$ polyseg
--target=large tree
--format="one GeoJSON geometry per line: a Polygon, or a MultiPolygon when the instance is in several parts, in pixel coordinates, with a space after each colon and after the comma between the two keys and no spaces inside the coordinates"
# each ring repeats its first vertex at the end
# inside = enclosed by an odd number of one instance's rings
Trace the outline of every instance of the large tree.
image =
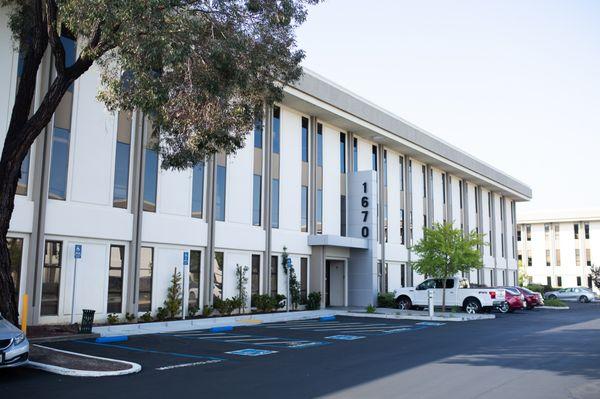
{"type": "Polygon", "coordinates": [[[467,272],[473,269],[479,269],[483,266],[482,257],[479,247],[484,245],[483,235],[473,231],[465,235],[461,229],[455,229],[451,223],[435,224],[430,228],[424,228],[424,236],[412,249],[419,257],[417,261],[413,263],[413,269],[423,275],[433,278],[441,279],[443,291],[442,300],[442,311],[445,312],[446,294],[446,280],[461,272],[467,272]]]}
{"type": "Polygon", "coordinates": [[[68,88],[96,62],[102,69],[102,86],[97,97],[111,110],[136,110],[152,118],[154,133],[160,132],[158,145],[165,168],[186,168],[220,150],[229,154],[242,146],[246,135],[263,106],[281,98],[283,86],[299,78],[304,53],[296,47],[295,28],[306,19],[306,6],[319,0],[0,0],[0,12],[8,12],[15,45],[22,54],[22,71],[0,161],[0,312],[16,325],[18,318],[15,290],[10,273],[10,260],[6,240],[22,163],[34,141],[47,125],[68,88]],[[37,85],[37,75],[48,47],[51,55],[55,74],[48,88],[43,89],[41,103],[30,113],[37,85]],[[66,31],[78,40],[78,53],[74,63],[67,63],[61,36],[66,31]]]}

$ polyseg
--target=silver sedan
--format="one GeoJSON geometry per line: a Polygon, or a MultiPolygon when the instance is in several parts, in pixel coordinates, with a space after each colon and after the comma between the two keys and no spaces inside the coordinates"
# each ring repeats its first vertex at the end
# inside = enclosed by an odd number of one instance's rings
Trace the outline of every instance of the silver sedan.
{"type": "Polygon", "coordinates": [[[25,335],[18,329],[0,315],[0,368],[14,367],[27,364],[29,353],[29,343],[25,335]]]}
{"type": "Polygon", "coordinates": [[[577,287],[571,288],[565,288],[554,291],[549,291],[544,294],[545,299],[559,299],[565,301],[577,301],[583,303],[587,303],[595,300],[595,296],[594,292],[587,288],[577,287]]]}

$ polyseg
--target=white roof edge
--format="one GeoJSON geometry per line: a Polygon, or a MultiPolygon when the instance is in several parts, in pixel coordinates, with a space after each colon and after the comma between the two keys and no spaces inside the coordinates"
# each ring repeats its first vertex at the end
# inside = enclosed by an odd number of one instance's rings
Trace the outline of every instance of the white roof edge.
{"type": "Polygon", "coordinates": [[[517,212],[517,224],[530,223],[557,222],[580,221],[600,221],[600,208],[581,208],[579,209],[548,209],[535,211],[517,212]]]}

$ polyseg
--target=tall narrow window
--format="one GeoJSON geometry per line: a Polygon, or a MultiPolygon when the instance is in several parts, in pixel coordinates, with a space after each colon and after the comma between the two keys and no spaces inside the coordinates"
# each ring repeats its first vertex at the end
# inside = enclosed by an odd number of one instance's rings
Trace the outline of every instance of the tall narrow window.
{"type": "Polygon", "coordinates": [[[309,151],[309,141],[308,136],[309,138],[308,127],[309,122],[308,118],[302,117],[302,121],[301,122],[302,126],[301,130],[302,130],[301,136],[302,142],[302,146],[301,150],[302,152],[302,162],[307,162],[309,161],[308,157],[309,151]]]}
{"type": "Polygon", "coordinates": [[[554,240],[558,243],[560,240],[560,225],[556,224],[558,225],[554,225],[554,240]]]}
{"type": "Polygon", "coordinates": [[[317,234],[321,234],[322,232],[323,214],[322,212],[323,208],[323,194],[322,190],[318,189],[317,191],[316,206],[316,212],[315,218],[316,216],[317,230],[317,234]]]}
{"type": "Polygon", "coordinates": [[[200,306],[200,289],[201,267],[201,251],[195,250],[191,250],[190,253],[189,267],[188,278],[188,309],[191,307],[195,307],[197,310],[200,306]]]}
{"type": "Polygon", "coordinates": [[[109,271],[108,292],[107,309],[107,313],[122,313],[123,282],[123,276],[125,253],[125,247],[121,245],[111,245],[110,248],[109,271]]]}
{"type": "Polygon", "coordinates": [[[427,196],[427,177],[425,164],[421,166],[422,176],[422,182],[423,198],[426,198],[427,196]]]}
{"type": "Polygon", "coordinates": [[[323,166],[323,127],[321,123],[317,123],[317,166],[323,166]]]}
{"type": "Polygon", "coordinates": [[[143,211],[154,212],[156,211],[157,188],[158,166],[158,153],[155,147],[155,140],[154,138],[149,141],[144,151],[145,157],[144,186],[144,200],[143,211]]]}
{"type": "Polygon", "coordinates": [[[556,278],[557,282],[557,287],[562,287],[562,280],[561,276],[557,276],[556,278]]]}
{"type": "MultiPolygon", "coordinates": [[[[461,180],[459,180],[459,205],[460,209],[463,209],[463,181],[461,180]]],[[[488,194],[488,201],[489,199],[489,192],[488,194]]],[[[491,207],[490,208],[491,210],[491,207]]]]}
{"type": "MultiPolygon", "coordinates": [[[[30,152],[29,150],[21,165],[21,175],[18,182],[16,193],[18,195],[27,195],[28,187],[28,183],[30,163],[30,152]]],[[[17,88],[23,73],[23,69],[25,53],[24,51],[19,51],[18,57],[17,72],[17,88]]]]}
{"type": "Polygon", "coordinates": [[[223,281],[224,259],[224,252],[215,252],[213,264],[213,299],[223,299],[223,287],[224,279],[223,281]]]}
{"type": "Polygon", "coordinates": [[[262,148],[263,144],[263,133],[262,120],[261,118],[257,118],[254,123],[254,147],[259,149],[262,148]]]}
{"type": "Polygon", "coordinates": [[[20,288],[20,280],[22,259],[23,245],[23,239],[19,238],[7,237],[7,245],[9,252],[11,267],[11,274],[17,296],[17,304],[20,288]]]}
{"type": "Polygon", "coordinates": [[[216,175],[216,191],[215,216],[216,220],[221,221],[225,221],[226,193],[226,175],[227,173],[225,156],[221,156],[217,156],[216,175]]]}
{"type": "Polygon", "coordinates": [[[272,149],[273,153],[280,154],[280,107],[275,106],[273,110],[273,138],[272,149]]]}
{"type": "Polygon", "coordinates": [[[45,250],[42,283],[41,314],[42,316],[51,315],[58,315],[58,311],[60,290],[60,280],[62,260],[62,241],[46,241],[45,250]]]}
{"type": "Polygon", "coordinates": [[[402,209],[400,209],[400,244],[404,245],[405,243],[405,229],[404,210],[402,209]]]}
{"type": "Polygon", "coordinates": [[[200,162],[194,166],[192,174],[192,217],[199,218],[203,217],[204,176],[205,165],[204,162],[200,162]]]}
{"type": "Polygon", "coordinates": [[[587,283],[587,287],[591,289],[592,289],[593,285],[593,280],[591,275],[588,275],[587,283]]]}
{"type": "Polygon", "coordinates": [[[556,249],[555,252],[556,262],[556,266],[561,266],[561,258],[560,249],[556,249]]]}
{"type": "Polygon", "coordinates": [[[399,156],[399,177],[400,187],[400,191],[404,191],[404,158],[401,156],[399,156]]]}
{"type": "Polygon", "coordinates": [[[575,249],[575,256],[576,262],[576,266],[581,266],[580,251],[579,249],[575,249]]]}
{"type": "Polygon", "coordinates": [[[546,250],[546,266],[550,266],[551,264],[551,257],[550,250],[546,250]]]}
{"type": "Polygon", "coordinates": [[[384,187],[387,187],[388,183],[388,176],[387,157],[387,150],[385,150],[384,149],[383,154],[384,180],[384,187]]]}
{"type": "Polygon", "coordinates": [[[271,226],[274,228],[279,228],[279,179],[272,179],[271,194],[272,194],[271,213],[271,226]]]}
{"type": "Polygon", "coordinates": [[[584,226],[584,235],[585,239],[589,239],[590,237],[590,228],[589,223],[585,223],[584,226]]]}
{"type": "Polygon", "coordinates": [[[278,262],[278,256],[272,256],[271,259],[271,272],[270,276],[271,286],[271,295],[277,295],[278,291],[278,269],[279,265],[278,262]]]}
{"type": "Polygon", "coordinates": [[[308,283],[308,259],[304,257],[303,256],[300,260],[300,275],[301,283],[300,281],[301,287],[300,292],[302,301],[306,301],[307,299],[308,283]]]}
{"type": "Polygon", "coordinates": [[[372,148],[372,170],[377,171],[378,166],[377,153],[377,146],[373,145],[372,148]]]}
{"type": "MultiPolygon", "coordinates": [[[[446,204],[446,177],[445,173],[442,173],[441,175],[442,187],[442,194],[443,204],[446,204]]],[[[477,214],[477,199],[475,199],[475,210],[477,214]]],[[[474,189],[477,190],[477,187],[474,189]]]]}
{"type": "Polygon", "coordinates": [[[128,205],[129,168],[130,162],[131,134],[132,121],[130,112],[118,112],[117,136],[115,158],[114,188],[113,191],[113,207],[126,209],[128,205]]]}
{"type": "Polygon", "coordinates": [[[307,232],[308,230],[308,187],[303,185],[302,187],[301,185],[301,231],[303,232],[307,232]]]}
{"type": "Polygon", "coordinates": [[[340,143],[339,148],[340,154],[340,173],[346,173],[346,136],[344,133],[340,133],[340,143]]]}
{"type": "Polygon", "coordinates": [[[252,222],[254,226],[261,226],[261,211],[262,189],[262,176],[254,174],[253,177],[253,205],[252,222]]]}
{"type": "Polygon", "coordinates": [[[154,251],[154,247],[141,247],[139,278],[139,289],[138,312],[150,312],[152,309],[152,294],[154,251]]]}
{"type": "Polygon", "coordinates": [[[545,225],[544,223],[544,228],[545,240],[549,240],[550,238],[550,224],[546,223],[545,225]]]}
{"type": "Polygon", "coordinates": [[[548,286],[552,286],[552,278],[549,276],[547,276],[547,284],[548,286]]]}
{"type": "MultiPolygon", "coordinates": [[[[50,164],[49,187],[49,193],[48,195],[50,199],[65,200],[67,187],[71,125],[73,94],[74,88],[72,84],[67,90],[56,110],[54,116],[54,122],[52,138],[50,164]]],[[[76,48],[76,40],[65,32],[60,38],[65,51],[65,63],[68,67],[75,62],[76,48]]]]}
{"type": "Polygon", "coordinates": [[[260,255],[253,254],[251,261],[252,265],[251,276],[251,294],[252,296],[260,294],[260,255]]]}
{"type": "Polygon", "coordinates": [[[343,195],[340,198],[340,223],[341,221],[340,230],[340,235],[342,236],[346,236],[346,197],[347,196],[343,195]]]}
{"type": "Polygon", "coordinates": [[[575,224],[573,225],[574,229],[574,239],[577,240],[579,239],[579,224],[575,224]]]}
{"type": "Polygon", "coordinates": [[[521,242],[521,226],[518,226],[517,229],[517,241],[521,242]]]}
{"type": "Polygon", "coordinates": [[[577,286],[580,287],[582,282],[581,276],[577,276],[576,280],[577,282],[577,286]]]}
{"type": "Polygon", "coordinates": [[[356,172],[358,171],[358,146],[357,139],[355,138],[353,138],[353,171],[356,172]]]}
{"type": "Polygon", "coordinates": [[[591,250],[590,248],[586,248],[586,265],[588,266],[592,266],[591,254],[591,250]]]}
{"type": "Polygon", "coordinates": [[[526,235],[527,241],[531,241],[531,225],[526,225],[526,235]]]}

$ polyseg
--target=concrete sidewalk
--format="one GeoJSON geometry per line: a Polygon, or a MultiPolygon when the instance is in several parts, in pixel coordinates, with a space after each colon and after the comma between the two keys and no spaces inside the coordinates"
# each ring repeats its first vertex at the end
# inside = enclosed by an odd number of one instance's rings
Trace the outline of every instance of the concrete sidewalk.
{"type": "Polygon", "coordinates": [[[278,312],[265,314],[250,314],[225,317],[218,317],[184,320],[116,325],[94,327],[92,332],[104,337],[125,335],[127,336],[181,331],[209,329],[217,327],[237,327],[255,324],[311,319],[327,316],[333,316],[338,315],[342,316],[413,320],[426,321],[467,321],[491,319],[496,317],[491,314],[446,313],[436,312],[432,319],[426,311],[401,311],[397,309],[383,308],[377,308],[375,313],[366,313],[365,308],[359,307],[336,307],[313,311],[278,312]]]}

